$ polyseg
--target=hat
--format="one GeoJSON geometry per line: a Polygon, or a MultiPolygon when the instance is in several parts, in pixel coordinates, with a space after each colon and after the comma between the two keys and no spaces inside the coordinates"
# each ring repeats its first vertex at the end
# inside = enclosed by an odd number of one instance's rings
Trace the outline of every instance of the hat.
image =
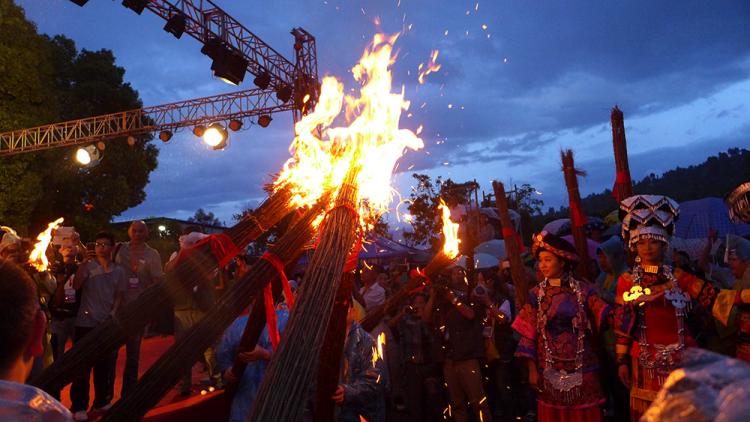
{"type": "Polygon", "coordinates": [[[17,234],[14,229],[6,226],[0,226],[0,230],[6,232],[2,235],[2,239],[0,241],[0,253],[6,248],[12,245],[18,245],[21,243],[21,239],[17,234]]]}
{"type": "Polygon", "coordinates": [[[679,205],[669,197],[661,195],[637,195],[624,199],[620,204],[620,218],[623,222],[621,232],[623,238],[631,249],[641,239],[649,238],[668,243],[675,229],[675,223],[679,214],[679,205]]]}
{"type": "Polygon", "coordinates": [[[538,257],[539,252],[543,251],[543,250],[551,253],[562,259],[573,262],[578,262],[580,259],[575,248],[569,243],[560,237],[545,231],[542,231],[532,237],[532,252],[534,257],[538,257]]]}
{"type": "Polygon", "coordinates": [[[728,262],[729,258],[736,258],[742,261],[750,261],[750,241],[739,236],[731,234],[728,234],[726,239],[725,262],[728,262]]]}
{"type": "Polygon", "coordinates": [[[742,183],[725,197],[725,202],[729,210],[729,214],[732,221],[750,223],[750,182],[742,183]]]}

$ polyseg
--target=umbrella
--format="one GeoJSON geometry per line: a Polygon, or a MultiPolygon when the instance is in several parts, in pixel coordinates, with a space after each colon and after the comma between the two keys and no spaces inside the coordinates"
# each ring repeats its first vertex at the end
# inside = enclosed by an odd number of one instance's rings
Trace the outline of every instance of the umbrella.
{"type": "MultiPolygon", "coordinates": [[[[597,250],[599,243],[593,240],[587,238],[587,247],[589,258],[596,259],[597,254],[597,250]]],[[[565,235],[567,236],[562,236],[562,240],[563,239],[575,247],[575,241],[573,235],[565,235]]]]}
{"type": "MultiPolygon", "coordinates": [[[[498,266],[499,262],[498,258],[492,255],[485,253],[476,253],[474,256],[474,269],[483,269],[498,266]]],[[[456,260],[452,266],[460,266],[466,269],[466,256],[461,254],[456,260]]]]}
{"type": "Polygon", "coordinates": [[[571,229],[571,223],[569,218],[561,218],[552,221],[548,223],[543,227],[543,231],[560,236],[566,233],[570,233],[571,229]]]}
{"type": "Polygon", "coordinates": [[[686,239],[700,238],[705,239],[708,235],[708,231],[712,228],[717,230],[719,237],[723,237],[729,234],[733,234],[743,236],[750,234],[750,225],[745,223],[735,223],[730,220],[728,211],[722,199],[713,197],[702,198],[702,199],[680,202],[680,214],[677,220],[674,235],[686,239]]]}
{"type": "Polygon", "coordinates": [[[505,248],[505,241],[500,239],[494,239],[482,243],[477,246],[474,250],[475,254],[488,254],[492,256],[496,259],[505,259],[507,256],[505,248]]]}

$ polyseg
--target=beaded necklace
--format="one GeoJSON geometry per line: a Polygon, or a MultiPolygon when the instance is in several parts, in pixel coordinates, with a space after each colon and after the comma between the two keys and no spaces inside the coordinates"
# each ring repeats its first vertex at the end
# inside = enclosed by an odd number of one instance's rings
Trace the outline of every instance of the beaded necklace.
{"type": "MultiPolygon", "coordinates": [[[[689,296],[681,290],[669,265],[661,265],[662,273],[670,285],[664,292],[664,298],[670,302],[674,308],[677,321],[677,343],[665,345],[659,344],[649,344],[647,338],[647,325],[645,315],[649,302],[644,302],[644,306],[638,306],[639,328],[639,344],[640,352],[638,358],[639,364],[645,368],[650,378],[657,378],[659,383],[663,383],[667,376],[681,360],[681,353],[685,347],[684,335],[685,331],[684,324],[686,313],[690,308],[691,301],[689,296]],[[650,346],[654,349],[652,353],[650,346]]],[[[641,286],[643,276],[645,272],[641,264],[637,263],[632,270],[634,286],[641,286]]],[[[658,273],[658,266],[655,271],[649,271],[658,273]]]]}
{"type": "Polygon", "coordinates": [[[583,361],[586,318],[583,293],[579,282],[572,278],[569,274],[565,274],[563,279],[568,281],[576,297],[577,303],[576,316],[573,320],[573,331],[577,336],[577,340],[574,373],[567,373],[564,369],[559,370],[554,367],[555,362],[547,335],[547,314],[542,308],[542,301],[545,296],[545,290],[549,283],[547,278],[539,284],[537,320],[537,329],[541,334],[542,344],[545,354],[546,365],[543,372],[545,389],[553,390],[557,392],[562,401],[568,404],[574,404],[581,396],[581,388],[583,381],[583,361]]]}

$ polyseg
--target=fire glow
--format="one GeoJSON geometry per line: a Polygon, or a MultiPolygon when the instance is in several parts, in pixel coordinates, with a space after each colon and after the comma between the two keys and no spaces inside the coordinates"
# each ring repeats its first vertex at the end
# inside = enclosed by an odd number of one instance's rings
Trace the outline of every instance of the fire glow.
{"type": "Polygon", "coordinates": [[[52,233],[64,220],[62,217],[48,224],[48,228],[37,236],[37,242],[29,256],[29,263],[38,271],[42,272],[47,270],[49,262],[46,255],[46,251],[52,239],[52,233]]]}
{"type": "Polygon", "coordinates": [[[437,72],[441,69],[441,65],[436,62],[439,52],[438,50],[432,50],[430,58],[427,64],[420,63],[418,67],[418,80],[419,84],[424,84],[426,76],[431,73],[437,72]]]}
{"type": "Polygon", "coordinates": [[[459,255],[459,245],[460,241],[458,234],[459,224],[453,223],[450,218],[450,211],[444,201],[441,198],[439,208],[442,213],[443,233],[445,240],[443,247],[443,252],[448,258],[452,259],[459,255]]]}
{"type": "Polygon", "coordinates": [[[377,33],[357,65],[352,68],[354,79],[360,84],[359,97],[344,94],[344,85],[333,77],[324,77],[320,96],[314,110],[299,121],[295,127],[296,136],[290,147],[292,157],[285,164],[274,185],[276,190],[285,185],[291,186],[294,194],[292,201],[295,206],[307,206],[315,202],[325,191],[339,189],[350,167],[359,167],[359,172],[356,182],[359,188],[362,207],[360,213],[363,217],[379,215],[388,210],[395,193],[391,185],[392,174],[398,161],[407,149],[418,150],[424,147],[424,142],[412,130],[399,128],[399,122],[402,111],[408,110],[410,103],[404,99],[404,89],[399,93],[392,93],[392,76],[389,68],[394,63],[393,46],[399,35],[388,36],[377,33]],[[336,119],[340,116],[343,107],[346,126],[333,126],[336,119]]]}

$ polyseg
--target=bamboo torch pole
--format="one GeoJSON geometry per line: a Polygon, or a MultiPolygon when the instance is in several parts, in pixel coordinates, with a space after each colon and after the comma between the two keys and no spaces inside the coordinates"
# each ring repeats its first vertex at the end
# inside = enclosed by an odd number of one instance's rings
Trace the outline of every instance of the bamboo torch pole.
{"type": "Polygon", "coordinates": [[[338,384],[344,345],[347,333],[347,314],[351,305],[354,280],[354,275],[353,271],[346,271],[342,277],[341,283],[337,292],[331,316],[320,353],[316,387],[316,396],[314,409],[316,421],[330,421],[334,419],[335,404],[332,399],[338,384]]]}
{"type": "Polygon", "coordinates": [[[613,143],[616,171],[616,177],[613,189],[613,195],[619,204],[622,200],[633,195],[633,189],[629,166],[624,124],[624,116],[622,111],[616,105],[611,112],[611,120],[613,143]]]}
{"type": "Polygon", "coordinates": [[[575,169],[572,150],[561,151],[561,155],[564,177],[569,198],[571,225],[577,251],[580,260],[576,268],[578,276],[588,281],[593,280],[593,275],[589,273],[589,260],[585,227],[587,219],[581,208],[581,201],[577,178],[578,175],[585,175],[585,172],[575,169]]]}
{"type": "Polygon", "coordinates": [[[493,181],[493,187],[496,199],[496,205],[498,209],[502,227],[502,232],[504,240],[506,252],[510,263],[511,276],[514,284],[517,304],[521,306],[527,303],[528,295],[528,276],[525,270],[521,259],[520,242],[520,237],[514,228],[509,213],[508,203],[503,183],[497,181],[493,181]]]}
{"type": "MultiPolygon", "coordinates": [[[[133,391],[116,403],[104,417],[104,421],[127,421],[140,420],[150,408],[156,405],[176,382],[181,374],[197,360],[203,351],[217,339],[226,328],[250,303],[254,297],[259,297],[266,284],[279,275],[273,264],[268,260],[261,259],[236,283],[225,293],[197,324],[192,327],[182,338],[175,342],[143,376],[133,391]]],[[[314,232],[313,221],[322,212],[324,201],[320,201],[305,213],[298,223],[287,231],[269,252],[283,263],[287,264],[296,259],[302,251],[304,246],[312,237],[314,232]]]]}
{"type": "Polygon", "coordinates": [[[58,391],[73,380],[76,374],[91,366],[100,357],[114,350],[142,329],[153,317],[155,313],[167,306],[178,291],[185,289],[191,289],[198,284],[207,282],[218,264],[225,264],[237,250],[244,247],[274,225],[294,209],[290,202],[292,195],[290,189],[282,188],[267,199],[260,207],[217,238],[224,241],[213,243],[221,247],[216,251],[223,252],[223,256],[216,256],[209,242],[182,252],[178,263],[174,269],[167,272],[164,282],[155,284],[146,289],[139,297],[121,308],[116,315],[104,321],[38,376],[29,382],[45,391],[58,391]]]}
{"type": "Polygon", "coordinates": [[[360,168],[352,166],[340,189],[334,208],[328,214],[318,246],[310,262],[305,281],[299,293],[279,346],[268,366],[249,418],[250,421],[298,421],[302,416],[310,386],[315,376],[316,363],[319,358],[347,257],[354,244],[359,220],[359,190],[355,182],[360,168]]]}

